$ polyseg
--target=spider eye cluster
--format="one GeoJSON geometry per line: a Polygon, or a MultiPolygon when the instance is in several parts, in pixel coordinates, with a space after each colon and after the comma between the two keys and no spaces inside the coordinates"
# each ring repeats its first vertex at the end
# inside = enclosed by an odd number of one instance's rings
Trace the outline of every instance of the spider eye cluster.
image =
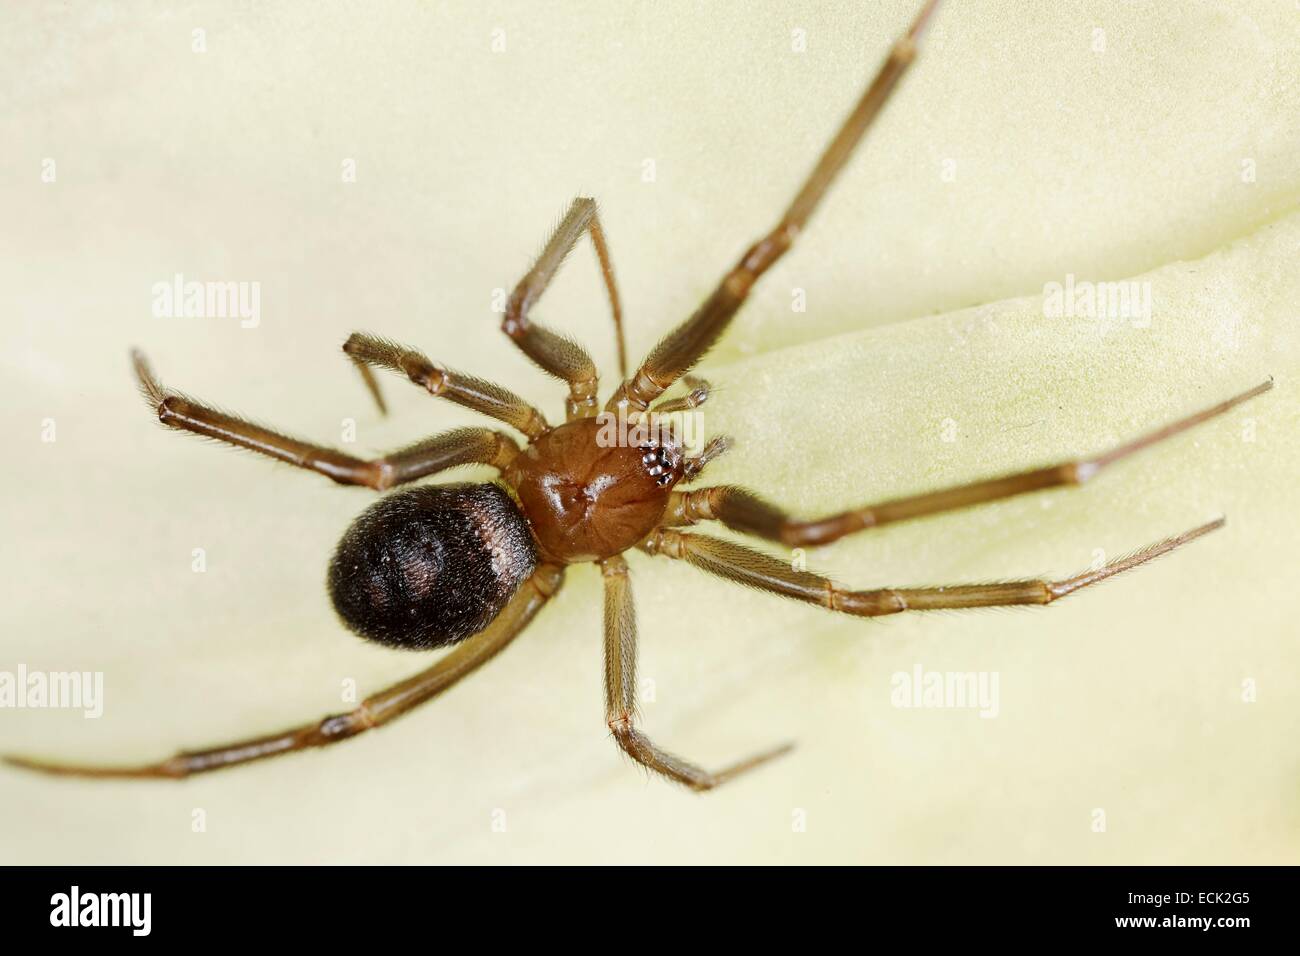
{"type": "Polygon", "coordinates": [[[673,479],[674,458],[665,446],[641,445],[643,463],[647,468],[648,474],[655,479],[655,484],[661,487],[667,486],[673,479]]]}

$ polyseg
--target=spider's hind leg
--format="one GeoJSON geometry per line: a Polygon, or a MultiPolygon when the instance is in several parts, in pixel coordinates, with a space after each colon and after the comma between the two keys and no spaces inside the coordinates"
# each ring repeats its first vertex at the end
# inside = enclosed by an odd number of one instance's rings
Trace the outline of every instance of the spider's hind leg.
{"type": "Polygon", "coordinates": [[[750,757],[720,771],[710,772],[660,748],[637,728],[636,679],[637,629],[627,564],[623,557],[616,556],[600,562],[605,584],[604,626],[605,630],[605,682],[607,723],[619,747],[631,758],[649,769],[698,792],[710,790],[789,751],[792,745],[785,744],[750,757]]]}
{"type": "Polygon", "coordinates": [[[509,645],[527,626],[562,585],[564,572],[560,566],[543,565],[528,579],[497,618],[482,631],[458,645],[429,668],[364,700],[356,709],[276,733],[200,750],[183,752],[156,763],[132,766],[108,766],[86,765],[8,755],[1,759],[11,766],[54,775],[96,778],[179,779],[310,748],[332,745],[385,724],[427,702],[479,668],[509,645]]]}

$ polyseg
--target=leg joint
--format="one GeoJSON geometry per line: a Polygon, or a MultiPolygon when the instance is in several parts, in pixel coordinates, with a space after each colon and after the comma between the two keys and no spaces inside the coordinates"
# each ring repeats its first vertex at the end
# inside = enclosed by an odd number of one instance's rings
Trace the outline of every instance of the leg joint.
{"type": "Polygon", "coordinates": [[[618,746],[627,754],[639,762],[645,763],[648,756],[640,735],[635,728],[631,714],[624,712],[619,715],[611,718],[606,722],[618,746]]]}
{"type": "Polygon", "coordinates": [[[652,532],[645,540],[642,545],[643,550],[652,555],[660,555],[681,560],[686,557],[687,550],[686,545],[687,537],[670,529],[660,528],[652,532]]]}
{"type": "Polygon", "coordinates": [[[627,577],[629,572],[628,566],[626,561],[620,554],[604,559],[599,562],[603,577],[627,577]]]}
{"type": "Polygon", "coordinates": [[[323,718],[314,730],[311,742],[316,745],[320,745],[332,743],[355,736],[377,726],[377,722],[364,703],[353,711],[323,718]]]}

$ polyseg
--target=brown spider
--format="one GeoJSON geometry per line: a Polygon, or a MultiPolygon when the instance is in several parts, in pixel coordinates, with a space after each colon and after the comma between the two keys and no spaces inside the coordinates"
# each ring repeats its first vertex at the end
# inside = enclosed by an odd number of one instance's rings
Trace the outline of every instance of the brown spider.
{"type": "Polygon", "coordinates": [[[724,331],[755,283],[789,248],[916,56],[916,41],[939,0],[928,0],[843,124],[777,226],[749,248],[695,313],[660,342],[631,377],[627,376],[621,309],[605,238],[592,199],[576,200],[508,301],[502,329],[528,357],[569,386],[566,423],[552,428],[535,408],[503,387],[440,368],[416,351],[370,335],[353,334],[343,347],[384,409],[371,366],[397,371],[430,392],[503,421],[528,437],[523,449],[507,434],[483,428],[458,429],[368,461],[280,434],[163,388],[138,352],[134,358],[137,378],[161,422],[319,472],[338,482],[386,490],[458,465],[480,462],[500,470],[498,483],[426,486],[389,495],[367,509],[346,532],[330,564],[328,583],[334,606],[347,626],[362,637],[400,648],[455,647],[430,668],[367,699],[357,709],[283,732],[198,751],[139,767],[92,767],[10,757],[11,764],[51,773],[94,777],[177,778],[337,742],[388,722],[434,697],[494,656],[519,635],[560,587],[567,564],[599,563],[605,586],[605,686],[607,723],[620,747],[638,763],[700,792],[787,752],[787,744],[712,773],[662,750],[637,728],[635,692],[636,628],[624,551],[634,548],[686,562],[723,578],[843,613],[867,618],[912,610],[1046,604],[1150,560],[1223,525],[1218,519],[1104,566],[1060,581],[1029,580],[948,587],[852,590],[737,543],[675,530],[707,520],[789,546],[823,545],[862,529],[1057,486],[1081,484],[1110,464],[1217,415],[1268,389],[1272,381],[1094,457],[851,510],[814,521],[797,520],[744,489],[722,486],[678,491],[729,445],[717,437],[693,458],[659,415],[696,407],[708,398],[708,385],[687,375],[724,331]],[[603,411],[643,426],[644,442],[603,441],[596,366],[582,347],[530,320],[529,312],[584,233],[592,239],[610,299],[623,381],[603,411]],[[652,405],[680,378],[692,387],[688,395],[652,405]]]}

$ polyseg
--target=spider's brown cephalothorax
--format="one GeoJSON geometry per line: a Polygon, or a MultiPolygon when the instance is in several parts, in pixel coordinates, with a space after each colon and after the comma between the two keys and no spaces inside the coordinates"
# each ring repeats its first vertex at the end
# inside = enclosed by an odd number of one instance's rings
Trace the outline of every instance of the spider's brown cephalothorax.
{"type": "Polygon", "coordinates": [[[334,607],[348,627],[362,637],[398,648],[425,649],[450,645],[477,633],[493,620],[536,567],[537,557],[525,521],[506,491],[493,484],[454,484],[423,487],[387,496],[363,512],[346,531],[329,566],[328,585],[334,607]]]}
{"type": "Polygon", "coordinates": [[[638,544],[659,524],[665,512],[673,485],[682,477],[684,464],[682,449],[666,429],[654,429],[652,440],[622,443],[605,437],[617,431],[597,418],[583,418],[561,425],[528,446],[507,469],[504,477],[517,493],[544,560],[562,564],[598,560],[616,555],[638,544]]]}

